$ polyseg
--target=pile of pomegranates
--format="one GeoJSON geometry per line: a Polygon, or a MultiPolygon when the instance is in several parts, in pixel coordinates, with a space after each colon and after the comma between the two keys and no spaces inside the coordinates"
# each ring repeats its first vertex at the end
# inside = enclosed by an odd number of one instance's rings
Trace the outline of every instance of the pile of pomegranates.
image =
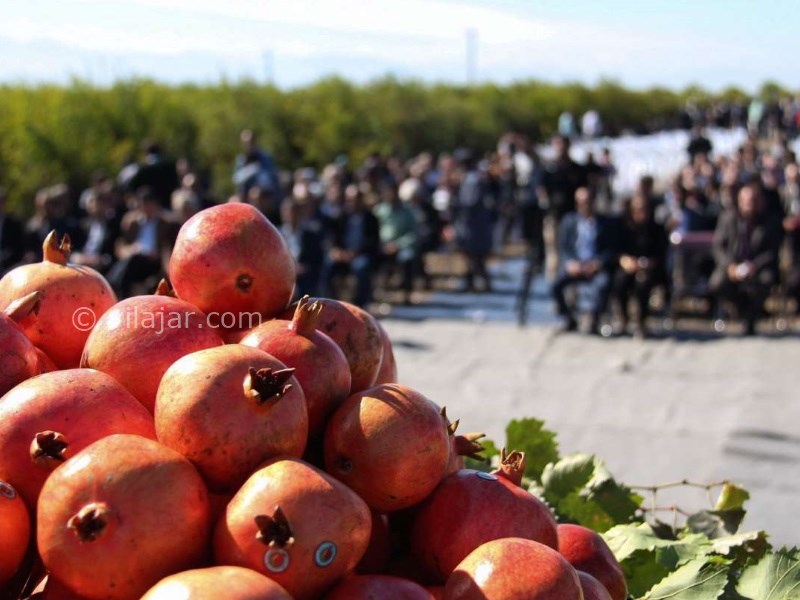
{"type": "Polygon", "coordinates": [[[463,456],[481,453],[480,434],[457,435],[441,404],[398,382],[398,371],[388,334],[368,312],[342,301],[303,298],[291,306],[295,268],[278,231],[256,209],[231,203],[200,212],[181,228],[168,270],[175,289],[164,283],[155,294],[118,301],[99,272],[69,264],[69,241],[53,233],[46,239],[43,262],[14,270],[0,280],[0,599],[84,600],[189,599],[266,600],[272,599],[625,600],[627,591],[624,574],[600,535],[579,525],[557,524],[549,506],[521,486],[526,456],[505,450],[495,473],[465,469],[463,456]]]}

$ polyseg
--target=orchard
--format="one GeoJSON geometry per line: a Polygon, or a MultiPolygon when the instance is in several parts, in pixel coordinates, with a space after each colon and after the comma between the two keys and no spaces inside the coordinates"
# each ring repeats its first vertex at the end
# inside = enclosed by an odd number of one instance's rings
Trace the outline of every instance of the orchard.
{"type": "Polygon", "coordinates": [[[226,204],[199,212],[180,229],[168,270],[171,279],[152,294],[119,301],[99,272],[69,264],[70,242],[54,231],[45,241],[43,262],[17,268],[0,280],[0,597],[4,600],[266,599],[646,600],[788,600],[800,597],[800,550],[772,547],[763,531],[740,531],[749,492],[730,482],[673,482],[633,488],[616,481],[599,458],[582,454],[560,456],[556,436],[535,419],[513,414],[500,447],[477,433],[458,432],[457,407],[402,384],[388,334],[368,312],[342,301],[304,298],[292,304],[295,265],[278,231],[260,213],[246,204],[226,204]],[[701,488],[711,502],[698,510],[658,504],[658,494],[677,486],[701,488]],[[259,318],[245,326],[224,317],[245,314],[259,318]]]}

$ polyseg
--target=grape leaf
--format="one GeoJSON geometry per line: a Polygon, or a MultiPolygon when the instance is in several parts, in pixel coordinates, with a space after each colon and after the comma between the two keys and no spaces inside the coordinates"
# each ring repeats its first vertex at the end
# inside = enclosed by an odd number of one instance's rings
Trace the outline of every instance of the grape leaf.
{"type": "Polygon", "coordinates": [[[683,565],[654,586],[645,596],[645,600],[715,600],[723,594],[727,585],[730,572],[730,566],[727,562],[718,560],[710,560],[706,557],[699,557],[683,565]]]}
{"type": "Polygon", "coordinates": [[[723,537],[716,538],[711,541],[714,552],[721,555],[739,558],[760,559],[768,549],[767,536],[764,531],[751,531],[723,537]]]}
{"type": "Polygon", "coordinates": [[[724,537],[736,533],[746,514],[745,510],[741,508],[732,508],[734,509],[716,510],[702,510],[688,517],[686,524],[692,532],[703,533],[712,538],[724,537]]]}
{"type": "Polygon", "coordinates": [[[562,521],[575,522],[599,531],[604,531],[616,524],[632,522],[643,498],[616,482],[608,471],[603,462],[590,455],[582,454],[573,454],[545,467],[541,476],[541,494],[562,521]]]}
{"type": "Polygon", "coordinates": [[[514,450],[525,452],[526,456],[526,463],[525,476],[538,480],[547,464],[559,460],[558,444],[556,440],[556,434],[543,427],[545,422],[532,418],[526,418],[509,422],[506,428],[506,447],[509,451],[514,450]]]}
{"type": "Polygon", "coordinates": [[[735,590],[744,597],[754,600],[798,600],[800,596],[800,551],[795,548],[790,550],[783,549],[765,556],[757,563],[744,569],[735,590]]]}

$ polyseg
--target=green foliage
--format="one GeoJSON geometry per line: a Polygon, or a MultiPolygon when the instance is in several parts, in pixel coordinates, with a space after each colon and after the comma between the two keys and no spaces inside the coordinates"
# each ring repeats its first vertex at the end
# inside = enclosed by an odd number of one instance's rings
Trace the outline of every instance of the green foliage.
{"type": "MultiPolygon", "coordinates": [[[[445,152],[466,144],[481,152],[493,149],[500,134],[512,129],[540,141],[554,132],[559,114],[566,109],[578,115],[592,107],[600,111],[608,130],[642,129],[663,124],[674,116],[688,98],[699,104],[710,102],[711,96],[698,87],[679,92],[658,88],[640,91],[626,89],[617,82],[605,80],[593,87],[572,83],[557,85],[533,80],[501,86],[490,84],[466,87],[382,78],[361,86],[333,76],[307,86],[286,91],[249,81],[173,86],[142,79],[120,81],[109,87],[98,87],[76,80],[68,86],[0,85],[0,185],[8,189],[11,207],[30,214],[35,190],[64,180],[79,190],[97,168],[114,174],[125,157],[136,153],[143,139],[160,139],[170,156],[187,156],[201,172],[210,176],[215,194],[222,199],[232,191],[231,168],[239,147],[238,132],[247,127],[255,129],[282,168],[292,169],[305,165],[320,167],[343,152],[356,164],[373,151],[396,152],[405,157],[425,150],[445,152]]],[[[767,83],[760,93],[766,98],[782,92],[776,85],[767,83]]],[[[722,94],[727,100],[745,100],[741,90],[731,89],[722,94]]]]}
{"type": "Polygon", "coordinates": [[[754,600],[797,600],[800,596],[800,551],[796,548],[791,550],[783,549],[777,552],[765,555],[757,564],[750,566],[743,571],[735,590],[744,597],[754,600]]]}
{"type": "Polygon", "coordinates": [[[528,418],[517,420],[513,420],[506,426],[506,447],[509,451],[516,450],[526,453],[526,464],[525,475],[530,478],[538,480],[547,464],[558,461],[559,457],[558,446],[556,439],[556,434],[544,428],[544,422],[533,418],[528,418]]]}

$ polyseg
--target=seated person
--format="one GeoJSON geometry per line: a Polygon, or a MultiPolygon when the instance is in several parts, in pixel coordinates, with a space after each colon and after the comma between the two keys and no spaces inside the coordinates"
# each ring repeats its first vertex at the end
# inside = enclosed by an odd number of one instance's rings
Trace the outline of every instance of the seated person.
{"type": "Polygon", "coordinates": [[[81,196],[87,216],[82,223],[85,233],[85,243],[70,255],[70,262],[91,267],[105,274],[109,270],[114,261],[115,242],[119,231],[119,223],[112,205],[112,199],[108,192],[98,192],[93,189],[89,189],[81,196]]]}
{"type": "Polygon", "coordinates": [[[736,210],[730,210],[723,214],[715,231],[713,248],[716,267],[711,279],[711,288],[718,298],[733,303],[737,310],[738,316],[744,320],[746,335],[754,335],[756,321],[771,288],[778,281],[778,263],[779,251],[782,240],[782,231],[780,219],[764,210],[762,197],[755,186],[747,185],[739,191],[736,210]]]}
{"type": "Polygon", "coordinates": [[[566,214],[560,224],[558,233],[559,273],[553,286],[553,294],[557,303],[559,315],[565,319],[565,329],[572,332],[578,328],[573,308],[568,305],[565,295],[566,289],[579,283],[590,286],[593,296],[591,333],[599,333],[599,321],[607,306],[615,257],[614,237],[615,239],[614,223],[607,217],[595,214],[592,195],[586,187],[579,187],[575,193],[575,201],[576,211],[566,214]]]}
{"type": "Polygon", "coordinates": [[[131,295],[133,285],[141,283],[164,272],[163,263],[170,249],[170,237],[174,226],[165,218],[160,199],[147,187],[141,189],[132,197],[131,208],[123,217],[120,225],[121,236],[116,245],[116,256],[118,261],[109,271],[107,279],[121,299],[131,295]]]}
{"type": "Polygon", "coordinates": [[[377,219],[365,204],[362,192],[357,185],[351,184],[345,190],[345,199],[342,213],[331,222],[332,242],[323,270],[321,280],[326,289],[326,294],[334,298],[339,297],[335,288],[335,281],[338,276],[352,273],[356,279],[356,287],[353,303],[363,307],[372,300],[372,276],[380,251],[379,227],[377,219]]]}
{"type": "Polygon", "coordinates": [[[388,276],[395,268],[400,269],[402,277],[401,287],[404,295],[404,302],[409,305],[413,284],[413,278],[417,255],[417,223],[415,215],[408,206],[401,201],[394,186],[390,184],[383,184],[381,188],[382,202],[375,207],[374,212],[379,224],[379,232],[381,244],[382,258],[388,276]]]}
{"type": "Polygon", "coordinates": [[[638,337],[646,335],[646,320],[648,315],[650,294],[654,286],[667,283],[666,264],[668,242],[665,228],[654,221],[653,208],[647,197],[641,193],[637,193],[627,204],[619,243],[620,255],[618,263],[620,267],[615,276],[614,291],[623,321],[623,328],[627,328],[629,317],[628,303],[631,292],[635,295],[638,309],[635,333],[638,337]]]}

